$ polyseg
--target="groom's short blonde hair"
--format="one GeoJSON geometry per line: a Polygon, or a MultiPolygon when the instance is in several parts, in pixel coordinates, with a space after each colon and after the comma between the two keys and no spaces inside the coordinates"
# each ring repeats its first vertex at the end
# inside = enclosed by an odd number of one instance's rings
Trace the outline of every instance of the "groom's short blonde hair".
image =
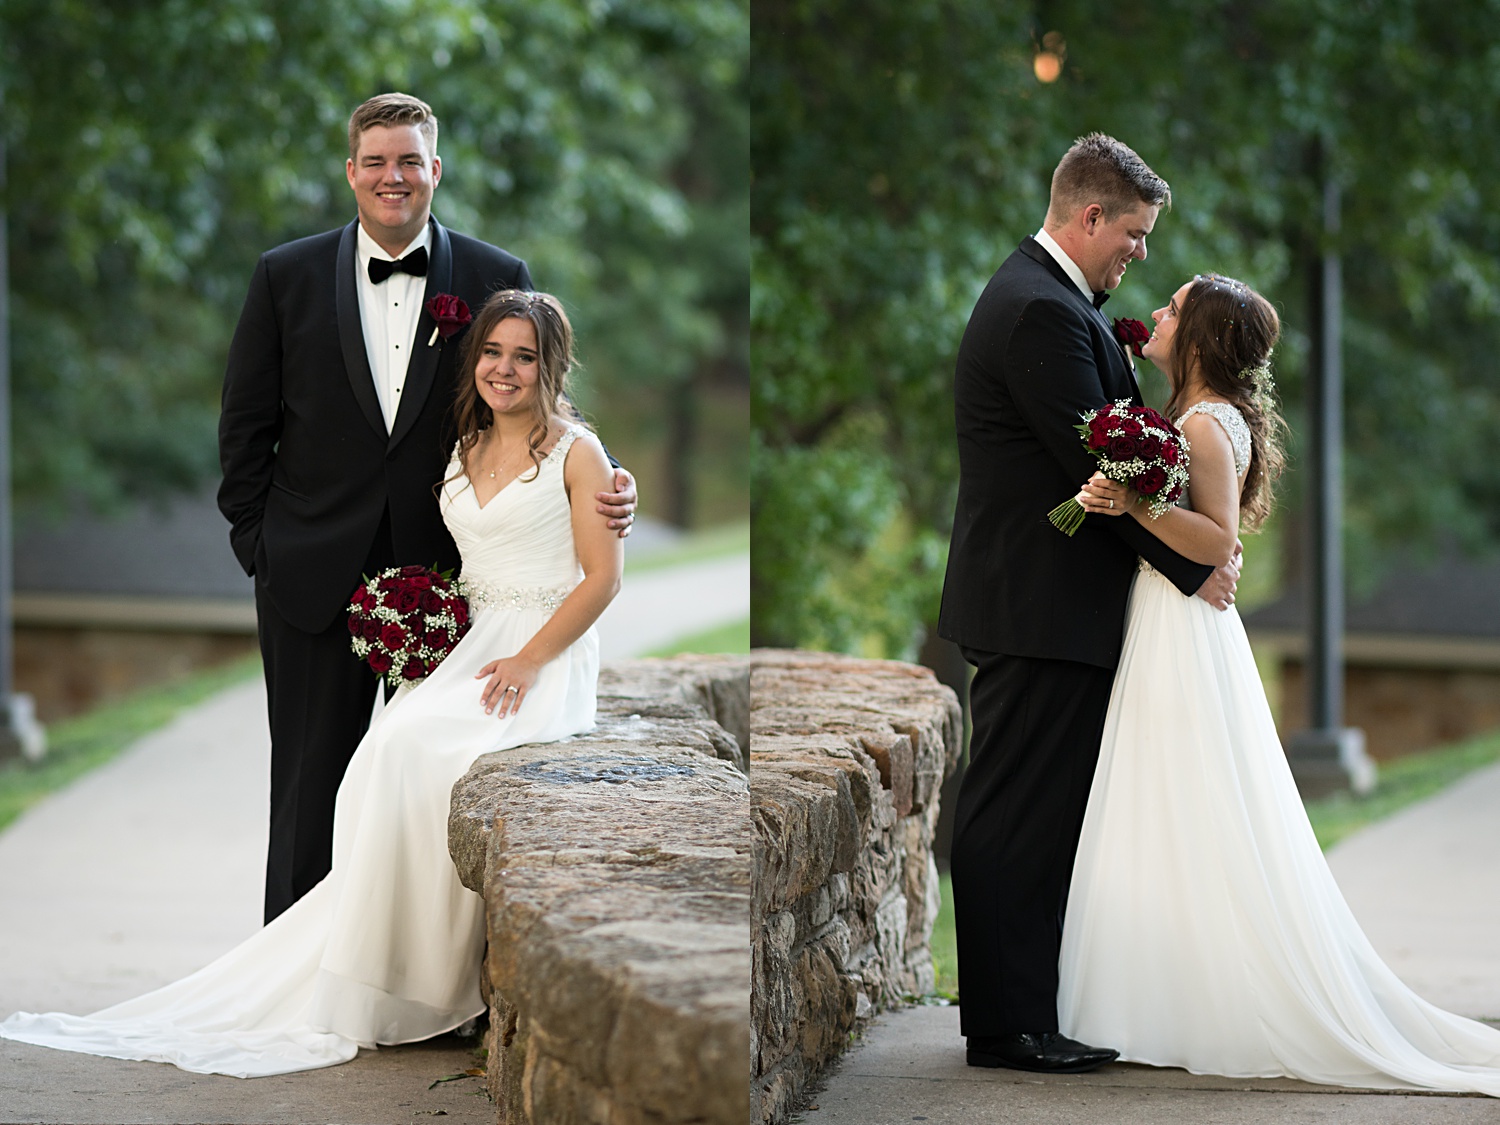
{"type": "Polygon", "coordinates": [[[1053,173],[1048,214],[1049,223],[1062,223],[1088,205],[1096,203],[1103,207],[1105,221],[1109,221],[1141,205],[1170,207],[1170,187],[1127,145],[1102,133],[1092,133],[1078,139],[1062,158],[1053,173]]]}
{"type": "Polygon", "coordinates": [[[357,158],[360,139],[364,131],[372,127],[415,126],[428,145],[429,157],[437,152],[438,121],[430,106],[419,99],[403,93],[392,92],[372,97],[355,109],[348,122],[348,136],[350,159],[357,158]]]}

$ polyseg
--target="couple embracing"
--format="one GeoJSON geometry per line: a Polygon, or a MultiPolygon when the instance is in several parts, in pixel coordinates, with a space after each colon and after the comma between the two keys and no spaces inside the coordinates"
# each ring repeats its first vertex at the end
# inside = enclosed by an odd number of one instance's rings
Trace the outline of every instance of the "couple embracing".
{"type": "Polygon", "coordinates": [[[351,1059],[361,1047],[412,1042],[456,1028],[483,1012],[478,973],[485,940],[481,897],[461,886],[446,845],[450,789],[480,754],[577,735],[593,726],[599,659],[594,623],[616,593],[635,504],[634,486],[573,409],[566,388],[574,358],[572,329],[559,300],[534,290],[524,261],[443,227],[429,213],[441,172],[435,116],[425,102],[401,93],[370,98],[350,117],[347,174],[359,215],[344,228],[277,247],[260,258],[230,350],[219,435],[225,480],[219,494],[236,555],[254,581],[272,735],[271,820],[264,929],[194,975],[91,1016],[16,1013],[0,1024],[0,1037],[108,1057],[169,1062],[190,1071],[254,1077],[323,1067],[351,1059]],[[461,566],[469,630],[420,683],[403,683],[372,722],[378,682],[352,652],[344,612],[362,577],[397,566],[461,566]]]}
{"type": "Polygon", "coordinates": [[[1120,400],[1142,404],[1128,349],[1099,308],[1138,258],[1171,191],[1128,146],[1095,133],[1079,140],[1056,167],[1045,224],[1001,265],[977,303],[959,349],[955,387],[960,484],[939,630],[976,666],[969,693],[974,736],[955,814],[951,862],[968,1064],[1070,1074],[1122,1060],[1232,1076],[1286,1076],[1347,1086],[1475,1091],[1500,1096],[1500,1031],[1437,1009],[1408,990],[1378,958],[1350,913],[1319,849],[1284,757],[1234,600],[1242,525],[1253,530],[1267,514],[1281,455],[1269,363],[1280,328],[1274,307],[1243,283],[1212,274],[1191,278],[1153,316],[1156,328],[1139,352],[1165,372],[1172,392],[1166,410],[1191,450],[1186,500],[1155,518],[1134,490],[1100,476],[1075,428],[1088,412],[1120,400]],[[1071,538],[1048,522],[1048,510],[1072,493],[1090,517],[1071,538]]]}

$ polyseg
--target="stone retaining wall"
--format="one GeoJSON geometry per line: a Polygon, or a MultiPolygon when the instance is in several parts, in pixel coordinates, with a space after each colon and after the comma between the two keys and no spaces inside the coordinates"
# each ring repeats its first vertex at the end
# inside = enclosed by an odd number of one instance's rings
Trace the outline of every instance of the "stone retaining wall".
{"type": "Polygon", "coordinates": [[[922,666],[801,652],[759,650],[752,654],[750,730],[754,869],[752,881],[751,1122],[784,1122],[816,1074],[844,1048],[856,1023],[906,995],[927,993],[934,984],[928,941],[939,902],[936,870],[931,851],[942,781],[958,762],[962,732],[961,713],[954,693],[922,666]]]}
{"type": "Polygon", "coordinates": [[[503,1125],[743,1125],[746,1111],[749,1041],[751,831],[745,748],[748,742],[749,667],[743,656],[615,662],[601,676],[599,720],[595,732],[566,742],[522,747],[480,758],[455,787],[449,825],[449,848],[465,884],[486,899],[489,945],[481,980],[490,1009],[488,1085],[503,1125]]]}

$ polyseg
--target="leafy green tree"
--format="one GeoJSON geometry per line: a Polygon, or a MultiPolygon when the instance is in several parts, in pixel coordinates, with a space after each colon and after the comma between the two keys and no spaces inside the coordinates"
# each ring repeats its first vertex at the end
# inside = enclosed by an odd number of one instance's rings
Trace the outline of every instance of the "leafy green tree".
{"type": "MultiPolygon", "coordinates": [[[[1323,176],[1337,177],[1346,203],[1336,247],[1344,258],[1349,558],[1360,565],[1403,545],[1455,538],[1473,547],[1500,541],[1500,467],[1473,452],[1500,441],[1499,377],[1492,366],[1500,292],[1500,160],[1490,140],[1500,125],[1499,6],[1485,3],[1439,8],[1409,0],[1117,4],[1049,3],[1026,7],[951,0],[912,4],[759,0],[754,6],[752,250],[754,634],[757,643],[802,643],[910,657],[935,617],[957,474],[951,415],[951,364],[973,301],[1001,260],[1042,221],[1052,166],[1075,137],[1097,129],[1127,140],[1174,186],[1174,201],[1107,311],[1143,319],[1186,277],[1209,268],[1243,278],[1280,306],[1287,331],[1277,369],[1298,444],[1306,366],[1308,279],[1324,244],[1319,204],[1323,176]],[[1045,49],[1062,60],[1057,81],[1040,82],[1034,60],[1045,49]]],[[[1298,480],[1291,476],[1283,525],[1293,529],[1298,480]]],[[[1163,398],[1164,381],[1144,371],[1147,397],[1163,398]]]]}
{"type": "Polygon", "coordinates": [[[11,265],[16,487],[24,501],[55,504],[81,494],[99,506],[195,485],[216,472],[215,431],[223,359],[255,257],[270,245],[346,222],[353,209],[342,177],[348,112],[375,91],[400,88],[422,95],[439,113],[445,174],[434,208],[445,223],[526,256],[538,283],[561,294],[573,309],[593,378],[584,403],[606,414],[608,395],[654,401],[663,414],[675,393],[711,372],[746,373],[748,264],[744,233],[725,218],[748,210],[744,152],[733,153],[734,136],[748,136],[743,85],[748,56],[747,12],[740,0],[559,0],[539,5],[510,0],[235,0],[104,5],[10,0],[0,10],[0,82],[4,85],[11,265]]]}

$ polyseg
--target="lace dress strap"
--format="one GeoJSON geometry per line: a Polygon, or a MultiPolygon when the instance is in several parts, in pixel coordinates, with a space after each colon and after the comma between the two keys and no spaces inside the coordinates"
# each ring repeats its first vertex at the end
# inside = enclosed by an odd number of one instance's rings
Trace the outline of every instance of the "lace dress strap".
{"type": "Polygon", "coordinates": [[[1242,414],[1233,404],[1221,402],[1199,402],[1183,413],[1176,421],[1178,428],[1192,414],[1205,414],[1214,418],[1225,431],[1231,442],[1234,458],[1236,476],[1244,473],[1250,462],[1252,441],[1251,432],[1242,414]]]}
{"type": "Polygon", "coordinates": [[[584,427],[574,424],[570,424],[561,435],[547,456],[546,460],[565,458],[568,450],[578,437],[587,432],[584,427]]]}

